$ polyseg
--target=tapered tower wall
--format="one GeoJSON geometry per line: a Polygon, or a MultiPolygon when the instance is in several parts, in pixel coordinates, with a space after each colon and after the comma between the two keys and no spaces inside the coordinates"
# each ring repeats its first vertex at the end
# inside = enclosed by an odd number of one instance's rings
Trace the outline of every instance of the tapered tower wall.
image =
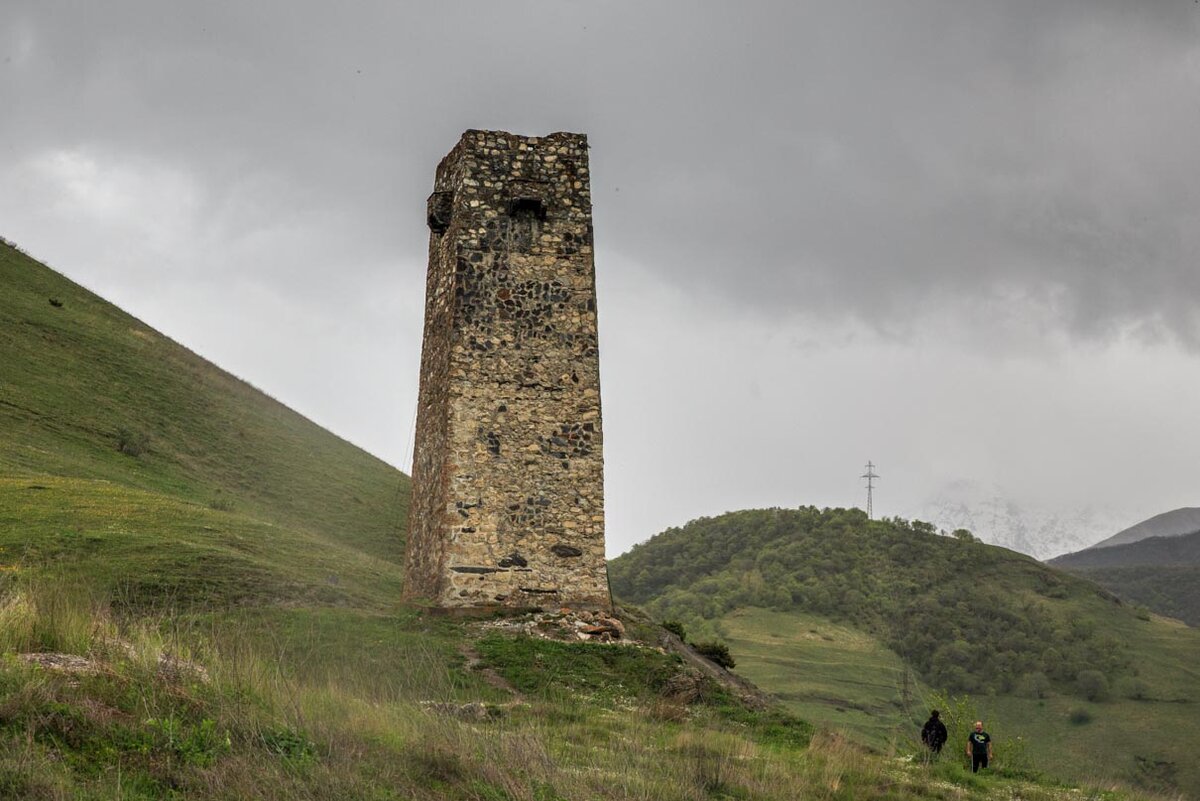
{"type": "Polygon", "coordinates": [[[406,596],[446,607],[610,606],[604,549],[603,448],[587,137],[564,132],[538,137],[469,130],[438,167],[427,215],[430,231],[425,320],[406,571],[406,596]]]}

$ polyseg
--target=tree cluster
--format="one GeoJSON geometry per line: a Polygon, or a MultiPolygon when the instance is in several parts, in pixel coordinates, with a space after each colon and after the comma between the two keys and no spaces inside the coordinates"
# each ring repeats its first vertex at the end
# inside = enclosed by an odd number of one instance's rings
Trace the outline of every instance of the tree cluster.
{"type": "Polygon", "coordinates": [[[882,639],[933,685],[956,691],[1043,694],[1052,683],[1068,692],[1082,691],[1077,682],[1084,671],[1098,671],[1108,682],[1128,668],[1126,649],[1079,611],[1079,602],[1095,597],[1096,588],[1023,556],[979,542],[966,532],[943,537],[928,523],[892,519],[871,522],[861,510],[804,508],[742,511],[694,521],[683,528],[672,528],[610,563],[613,591],[621,598],[642,604],[659,619],[677,620],[691,629],[706,631],[731,609],[749,606],[814,613],[866,629],[882,639]]]}

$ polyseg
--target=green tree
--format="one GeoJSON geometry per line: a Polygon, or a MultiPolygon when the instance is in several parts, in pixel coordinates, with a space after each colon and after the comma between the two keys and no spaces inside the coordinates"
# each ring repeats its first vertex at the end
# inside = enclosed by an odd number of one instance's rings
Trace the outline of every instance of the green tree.
{"type": "Polygon", "coordinates": [[[1079,672],[1076,681],[1078,691],[1090,701],[1103,701],[1108,699],[1110,692],[1108,680],[1103,673],[1098,670],[1084,670],[1079,672]]]}

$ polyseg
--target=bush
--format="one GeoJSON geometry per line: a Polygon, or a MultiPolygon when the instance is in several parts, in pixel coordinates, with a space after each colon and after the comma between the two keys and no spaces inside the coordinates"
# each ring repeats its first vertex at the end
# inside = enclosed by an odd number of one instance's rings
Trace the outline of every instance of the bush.
{"type": "Polygon", "coordinates": [[[1078,691],[1086,698],[1091,701],[1102,701],[1107,699],[1110,693],[1108,681],[1104,674],[1097,670],[1083,670],[1078,675],[1076,681],[1078,691]]]}
{"type": "Polygon", "coordinates": [[[313,761],[316,755],[316,746],[300,733],[287,728],[267,730],[261,733],[261,739],[267,751],[292,762],[305,763],[313,761]]]}
{"type": "Polygon", "coordinates": [[[234,504],[232,500],[227,498],[215,498],[208,502],[208,507],[214,511],[229,512],[234,510],[234,504]]]}
{"type": "Polygon", "coordinates": [[[137,458],[149,449],[149,437],[143,433],[122,427],[117,430],[116,435],[118,452],[137,458]]]}
{"type": "Polygon", "coordinates": [[[1021,681],[1019,690],[1021,695],[1029,698],[1040,699],[1044,698],[1049,694],[1050,688],[1050,682],[1046,675],[1039,671],[1035,671],[1026,675],[1021,681]]]}
{"type": "Polygon", "coordinates": [[[1130,677],[1123,680],[1118,683],[1118,691],[1121,696],[1134,700],[1149,700],[1151,696],[1151,690],[1148,684],[1144,681],[1140,679],[1130,677]]]}
{"type": "Polygon", "coordinates": [[[670,632],[686,642],[686,630],[682,623],[676,620],[669,620],[661,623],[662,628],[670,632]]]}
{"type": "Polygon", "coordinates": [[[694,650],[707,659],[724,668],[731,669],[736,666],[736,662],[730,653],[728,646],[719,642],[706,642],[693,645],[694,650]]]}
{"type": "Polygon", "coordinates": [[[1068,717],[1069,722],[1074,725],[1084,725],[1090,723],[1093,719],[1091,712],[1085,708],[1078,708],[1070,711],[1068,717]]]}

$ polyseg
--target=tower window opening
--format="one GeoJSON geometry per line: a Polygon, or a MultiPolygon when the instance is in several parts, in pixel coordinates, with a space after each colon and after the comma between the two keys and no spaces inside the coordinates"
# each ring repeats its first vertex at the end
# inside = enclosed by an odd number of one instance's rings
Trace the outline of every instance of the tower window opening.
{"type": "Polygon", "coordinates": [[[510,216],[517,219],[545,221],[546,217],[545,205],[540,198],[530,197],[518,197],[510,200],[508,211],[510,216]]]}
{"type": "Polygon", "coordinates": [[[427,224],[431,231],[440,236],[448,229],[451,221],[454,197],[452,192],[441,191],[432,193],[427,202],[427,224]]]}

